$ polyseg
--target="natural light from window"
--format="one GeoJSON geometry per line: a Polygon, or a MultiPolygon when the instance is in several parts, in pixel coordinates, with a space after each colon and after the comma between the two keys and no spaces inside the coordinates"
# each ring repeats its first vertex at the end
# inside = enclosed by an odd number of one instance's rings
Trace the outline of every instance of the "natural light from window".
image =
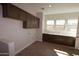
{"type": "Polygon", "coordinates": [[[50,19],[52,20],[47,20],[46,25],[46,31],[49,33],[61,35],[72,36],[76,37],[77,28],[78,20],[79,19],[50,19]]]}
{"type": "Polygon", "coordinates": [[[64,25],[65,24],[65,20],[56,20],[56,25],[64,25]]]}
{"type": "Polygon", "coordinates": [[[67,52],[55,49],[54,50],[57,54],[59,56],[69,56],[69,54],[67,52]]]}
{"type": "Polygon", "coordinates": [[[54,20],[48,20],[47,23],[47,25],[54,25],[54,20]]]}

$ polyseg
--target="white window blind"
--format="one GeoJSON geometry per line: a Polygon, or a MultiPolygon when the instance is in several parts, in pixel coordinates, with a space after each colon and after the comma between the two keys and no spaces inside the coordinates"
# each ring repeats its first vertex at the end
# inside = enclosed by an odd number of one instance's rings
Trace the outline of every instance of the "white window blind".
{"type": "Polygon", "coordinates": [[[65,20],[56,20],[56,25],[64,25],[65,24],[65,20]]]}
{"type": "Polygon", "coordinates": [[[64,34],[72,36],[76,36],[77,29],[78,19],[50,19],[52,20],[48,20],[46,21],[46,25],[45,29],[46,27],[46,31],[53,33],[56,33],[54,32],[59,33],[64,33],[64,34]]]}

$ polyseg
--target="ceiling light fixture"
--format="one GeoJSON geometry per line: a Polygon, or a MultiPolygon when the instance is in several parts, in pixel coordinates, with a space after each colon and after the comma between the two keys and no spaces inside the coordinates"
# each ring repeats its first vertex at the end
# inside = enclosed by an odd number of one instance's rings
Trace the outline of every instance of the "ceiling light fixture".
{"type": "Polygon", "coordinates": [[[49,5],[49,7],[52,7],[52,5],[49,5]]]}
{"type": "Polygon", "coordinates": [[[41,8],[43,10],[46,8],[41,8]]]}

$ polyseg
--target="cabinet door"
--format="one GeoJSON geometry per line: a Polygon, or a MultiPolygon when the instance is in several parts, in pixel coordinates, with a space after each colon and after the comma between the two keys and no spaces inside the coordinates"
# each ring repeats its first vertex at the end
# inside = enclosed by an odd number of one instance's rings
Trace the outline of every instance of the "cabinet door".
{"type": "Polygon", "coordinates": [[[34,17],[30,15],[27,17],[27,20],[23,21],[23,28],[39,28],[39,21],[41,20],[39,20],[34,17]]]}
{"type": "Polygon", "coordinates": [[[19,14],[19,18],[24,21],[27,20],[27,16],[26,12],[25,12],[21,10],[20,10],[19,14]]]}
{"type": "Polygon", "coordinates": [[[26,28],[32,28],[32,21],[31,20],[32,18],[30,14],[28,14],[27,18],[26,22],[27,20],[26,28]]]}
{"type": "Polygon", "coordinates": [[[33,25],[33,21],[31,20],[25,20],[27,21],[23,21],[23,28],[34,28],[33,25]]]}
{"type": "Polygon", "coordinates": [[[3,4],[3,16],[6,17],[15,19],[19,19],[19,9],[13,5],[11,4],[3,4]]]}
{"type": "Polygon", "coordinates": [[[23,21],[23,28],[27,28],[27,21],[23,21]]]}
{"type": "Polygon", "coordinates": [[[36,28],[39,28],[40,26],[40,19],[38,18],[36,18],[35,22],[36,28]]]}
{"type": "Polygon", "coordinates": [[[29,19],[28,17],[26,21],[23,21],[23,28],[38,28],[38,24],[39,24],[38,20],[31,16],[29,19]]]}

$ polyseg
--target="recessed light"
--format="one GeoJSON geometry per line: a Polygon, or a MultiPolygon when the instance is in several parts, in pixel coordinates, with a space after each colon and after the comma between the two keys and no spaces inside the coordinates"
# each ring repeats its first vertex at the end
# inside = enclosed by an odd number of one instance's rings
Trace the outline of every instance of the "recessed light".
{"type": "Polygon", "coordinates": [[[46,8],[41,8],[43,10],[46,8]]]}
{"type": "Polygon", "coordinates": [[[52,5],[49,5],[49,7],[52,7],[52,5]]]}

